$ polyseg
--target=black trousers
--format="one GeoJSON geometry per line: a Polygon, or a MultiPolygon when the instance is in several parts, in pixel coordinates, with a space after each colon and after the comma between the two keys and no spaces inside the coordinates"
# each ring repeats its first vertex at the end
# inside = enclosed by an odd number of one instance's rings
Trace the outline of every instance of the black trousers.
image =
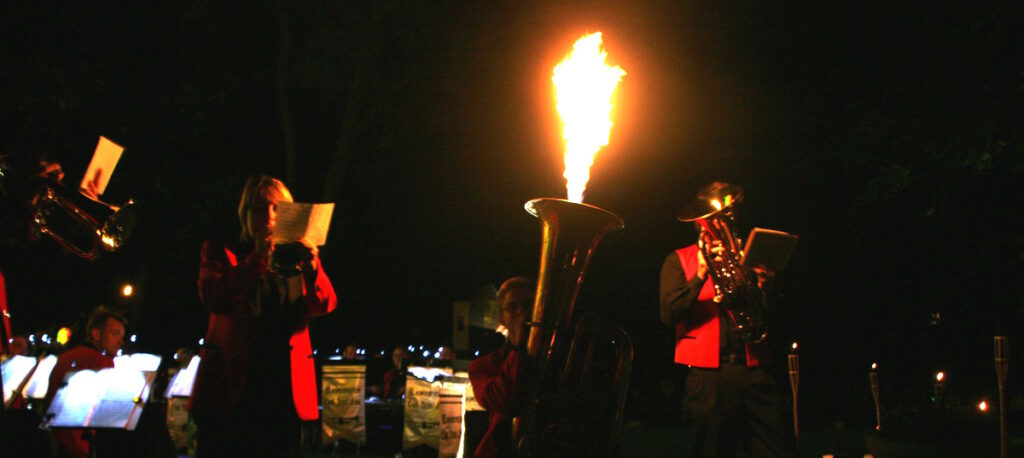
{"type": "Polygon", "coordinates": [[[794,432],[789,421],[791,412],[777,388],[776,380],[767,370],[723,362],[719,369],[690,368],[686,381],[686,405],[693,417],[693,457],[734,457],[738,447],[745,447],[752,457],[796,457],[794,432]]]}
{"type": "Polygon", "coordinates": [[[269,409],[264,406],[254,406],[248,403],[241,403],[235,411],[223,416],[196,414],[197,432],[197,458],[246,457],[290,458],[299,456],[302,437],[301,423],[293,407],[269,409]]]}

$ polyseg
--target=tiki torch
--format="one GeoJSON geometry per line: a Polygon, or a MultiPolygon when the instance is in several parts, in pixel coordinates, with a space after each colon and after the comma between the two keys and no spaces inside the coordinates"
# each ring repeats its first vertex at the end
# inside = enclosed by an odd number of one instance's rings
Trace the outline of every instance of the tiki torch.
{"type": "Polygon", "coordinates": [[[994,336],[994,355],[998,384],[1000,411],[1000,433],[1001,457],[1006,458],[1008,450],[1007,447],[1007,438],[1005,392],[1005,384],[1007,379],[1008,369],[1008,338],[1005,336],[994,336]]]}
{"type": "Polygon", "coordinates": [[[877,363],[872,363],[869,375],[870,384],[875,406],[876,416],[876,430],[881,430],[880,409],[880,398],[878,374],[878,368],[877,363]]]}
{"type": "Polygon", "coordinates": [[[793,421],[795,438],[799,440],[798,406],[799,366],[798,344],[794,342],[790,353],[788,356],[788,363],[789,377],[791,386],[793,402],[793,421]]]}

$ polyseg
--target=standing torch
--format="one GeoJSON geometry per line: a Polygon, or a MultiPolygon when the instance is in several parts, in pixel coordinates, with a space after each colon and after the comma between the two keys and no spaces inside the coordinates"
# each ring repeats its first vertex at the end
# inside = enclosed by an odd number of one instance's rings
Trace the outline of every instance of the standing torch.
{"type": "Polygon", "coordinates": [[[1008,453],[1007,442],[1006,412],[1005,395],[1005,387],[1008,371],[1008,338],[1005,336],[994,336],[994,357],[998,383],[998,388],[1000,411],[1000,434],[1001,458],[1006,458],[1008,453]]]}
{"type": "Polygon", "coordinates": [[[792,345],[792,349],[788,357],[788,362],[789,378],[791,386],[793,402],[793,421],[795,438],[799,440],[798,404],[798,398],[799,376],[800,372],[799,367],[798,345],[795,341],[792,345]]]}
{"type": "Polygon", "coordinates": [[[878,375],[878,368],[877,363],[872,363],[870,372],[869,373],[870,385],[874,401],[876,416],[876,431],[881,431],[880,403],[880,395],[878,375]]]}

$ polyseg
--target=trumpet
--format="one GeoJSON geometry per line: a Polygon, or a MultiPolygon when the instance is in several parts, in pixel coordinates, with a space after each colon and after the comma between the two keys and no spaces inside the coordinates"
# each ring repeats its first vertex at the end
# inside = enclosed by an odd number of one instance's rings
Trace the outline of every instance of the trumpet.
{"type": "Polygon", "coordinates": [[[68,252],[87,260],[96,260],[102,252],[112,252],[121,247],[133,230],[137,219],[137,210],[133,201],[129,199],[124,205],[116,206],[88,197],[79,190],[71,190],[55,182],[46,182],[30,202],[29,237],[34,241],[45,235],[52,239],[68,252]]]}

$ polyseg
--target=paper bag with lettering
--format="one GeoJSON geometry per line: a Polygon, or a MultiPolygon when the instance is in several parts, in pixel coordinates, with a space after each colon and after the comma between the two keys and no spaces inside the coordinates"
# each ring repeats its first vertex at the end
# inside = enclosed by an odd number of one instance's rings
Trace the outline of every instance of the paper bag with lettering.
{"type": "Polygon", "coordinates": [[[452,379],[441,382],[439,409],[439,458],[458,458],[463,456],[463,433],[464,429],[465,397],[467,386],[464,380],[452,379]]]}
{"type": "Polygon", "coordinates": [[[440,382],[429,382],[407,375],[406,382],[403,441],[403,449],[409,449],[421,445],[426,445],[438,449],[439,439],[439,414],[440,382]]]}
{"type": "Polygon", "coordinates": [[[365,365],[325,365],[322,370],[322,441],[324,445],[330,444],[340,439],[359,445],[366,444],[366,428],[364,399],[365,385],[365,365]]]}

